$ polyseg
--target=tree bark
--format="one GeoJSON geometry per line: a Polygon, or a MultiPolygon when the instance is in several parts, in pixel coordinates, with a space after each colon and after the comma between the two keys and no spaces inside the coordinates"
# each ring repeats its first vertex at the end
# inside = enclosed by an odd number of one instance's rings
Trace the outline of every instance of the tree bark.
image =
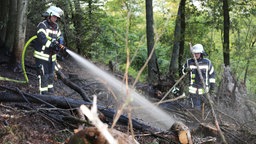
{"type": "Polygon", "coordinates": [[[74,0],[75,12],[72,18],[73,20],[74,25],[76,34],[76,44],[77,52],[78,54],[82,54],[82,50],[83,46],[82,43],[82,39],[81,37],[83,32],[82,29],[82,22],[81,24],[82,20],[81,22],[82,18],[82,11],[80,5],[79,0],[74,0]]]}
{"type": "Polygon", "coordinates": [[[20,65],[21,61],[21,58],[23,49],[25,42],[26,31],[27,21],[27,16],[28,0],[19,0],[18,3],[18,12],[16,30],[16,35],[14,51],[15,60],[18,65],[20,65]]]}
{"type": "MultiPolygon", "coordinates": [[[[41,104],[45,102],[46,102],[55,106],[55,107],[66,108],[71,108],[69,107],[75,108],[80,106],[81,104],[90,105],[91,103],[83,101],[83,100],[74,99],[68,98],[61,96],[44,95],[40,95],[36,94],[35,95],[24,93],[23,94],[27,99],[29,101],[33,103],[36,103],[41,104]]],[[[26,102],[24,98],[21,96],[20,95],[3,92],[0,92],[1,98],[0,96],[0,101],[3,102],[26,102]]]]}
{"type": "Polygon", "coordinates": [[[175,74],[178,70],[179,69],[181,69],[182,65],[182,60],[184,52],[184,44],[185,26],[185,4],[186,0],[181,0],[179,5],[178,12],[176,20],[176,22],[174,34],[174,41],[173,48],[170,65],[169,70],[169,74],[171,75],[175,74]]]}
{"type": "Polygon", "coordinates": [[[7,28],[7,24],[9,13],[8,14],[9,5],[9,1],[0,1],[0,21],[1,19],[0,26],[0,49],[4,48],[4,43],[6,35],[7,28]]]}
{"type": "Polygon", "coordinates": [[[154,24],[153,15],[153,11],[152,0],[146,0],[146,28],[147,38],[147,42],[148,58],[150,59],[148,63],[148,82],[153,85],[159,84],[158,83],[160,79],[159,76],[160,74],[158,66],[157,59],[154,49],[155,45],[154,36],[154,30],[153,26],[154,24]]]}
{"type": "Polygon", "coordinates": [[[11,0],[9,4],[9,13],[7,27],[5,41],[5,45],[7,49],[7,52],[11,52],[13,51],[13,47],[15,39],[16,26],[17,12],[17,0],[11,0]]]}
{"type": "Polygon", "coordinates": [[[224,61],[225,66],[230,66],[230,56],[229,41],[229,36],[230,22],[229,9],[228,0],[223,0],[223,12],[224,22],[223,27],[224,25],[223,29],[224,33],[223,51],[223,55],[224,61]]]}
{"type": "MultiPolygon", "coordinates": [[[[185,26],[186,28],[185,19],[185,8],[186,0],[181,0],[180,5],[181,12],[180,15],[181,30],[180,37],[179,58],[178,64],[179,68],[178,66],[179,69],[178,70],[182,69],[183,63],[183,61],[182,61],[184,57],[182,56],[184,56],[184,52],[185,38],[185,26]]],[[[179,73],[180,77],[182,74],[182,73],[180,70],[179,73]]]]}

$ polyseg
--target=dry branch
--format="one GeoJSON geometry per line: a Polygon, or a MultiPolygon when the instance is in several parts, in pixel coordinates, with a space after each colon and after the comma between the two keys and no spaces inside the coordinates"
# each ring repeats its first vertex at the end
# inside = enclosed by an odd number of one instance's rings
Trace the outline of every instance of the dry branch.
{"type": "Polygon", "coordinates": [[[156,104],[158,105],[162,103],[171,102],[176,101],[180,99],[186,98],[185,94],[183,94],[177,97],[172,99],[164,100],[163,99],[156,104]]]}
{"type": "Polygon", "coordinates": [[[65,84],[80,94],[83,99],[88,102],[91,102],[90,98],[87,96],[85,91],[77,85],[71,81],[70,81],[60,70],[56,72],[59,77],[60,77],[64,84],[65,84]]]}
{"type": "Polygon", "coordinates": [[[81,105],[80,108],[84,115],[86,115],[88,119],[92,122],[92,124],[96,126],[97,128],[107,140],[110,144],[117,144],[116,138],[115,140],[114,137],[110,134],[108,130],[108,126],[102,122],[101,121],[98,117],[97,108],[96,96],[94,96],[93,103],[91,110],[84,105],[81,105]]]}
{"type": "Polygon", "coordinates": [[[176,84],[177,86],[183,78],[187,75],[187,71],[183,76],[182,74],[182,77],[178,79],[178,80],[168,91],[164,96],[157,104],[158,105],[163,102],[163,101],[169,94],[173,89],[175,86],[176,88],[176,84]]]}

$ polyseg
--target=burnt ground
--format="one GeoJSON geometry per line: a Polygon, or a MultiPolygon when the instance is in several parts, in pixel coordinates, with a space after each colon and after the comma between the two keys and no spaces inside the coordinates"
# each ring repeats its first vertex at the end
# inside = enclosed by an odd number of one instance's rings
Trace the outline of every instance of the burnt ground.
{"type": "MultiPolygon", "coordinates": [[[[48,104],[40,103],[42,104],[35,103],[25,100],[25,102],[1,102],[0,107],[0,143],[35,144],[58,144],[63,143],[74,134],[74,130],[78,128],[79,123],[73,120],[68,120],[58,119],[59,116],[63,114],[63,111],[71,114],[77,117],[75,111],[69,109],[67,110],[59,109],[59,111],[49,110],[48,104]]],[[[224,104],[222,103],[215,107],[219,123],[228,143],[255,143],[256,139],[255,116],[252,116],[254,112],[249,112],[244,116],[244,112],[240,109],[241,104],[236,104],[230,105],[230,99],[227,99],[224,104]]],[[[171,114],[175,119],[183,122],[188,126],[191,131],[194,143],[207,143],[208,140],[212,143],[221,143],[221,139],[216,133],[214,126],[213,120],[210,109],[206,107],[204,119],[202,118],[200,112],[192,110],[187,107],[188,99],[165,103],[160,106],[171,114]]],[[[62,71],[68,79],[79,86],[91,100],[93,95],[97,95],[98,99],[98,104],[107,108],[114,108],[112,103],[114,98],[111,91],[102,82],[95,80],[95,78],[80,67],[71,57],[67,57],[64,61],[58,61],[63,68],[62,71]]],[[[0,95],[6,94],[11,95],[18,95],[26,99],[22,93],[32,94],[31,95],[37,94],[38,82],[33,64],[33,58],[27,55],[26,60],[26,68],[29,80],[29,84],[24,84],[0,80],[0,95]]],[[[138,142],[143,144],[158,143],[178,143],[174,141],[167,142],[163,140],[171,134],[167,132],[162,132],[153,134],[143,130],[135,129],[135,137],[138,142]]],[[[15,73],[14,67],[9,65],[8,62],[9,57],[3,55],[0,59],[0,76],[18,80],[24,80],[24,76],[22,72],[18,70],[15,73]]],[[[74,99],[82,100],[83,99],[79,93],[68,86],[56,75],[55,84],[55,91],[54,95],[58,96],[62,96],[74,99]]],[[[151,101],[155,102],[159,101],[159,93],[146,84],[140,84],[140,91],[146,95],[151,101]]],[[[125,133],[128,131],[126,124],[118,124],[115,128],[125,133]]],[[[108,66],[98,65],[102,69],[109,71],[108,66]]],[[[122,79],[122,74],[118,73],[114,73],[112,74],[122,79]]],[[[219,102],[219,99],[214,102],[219,102]]]]}

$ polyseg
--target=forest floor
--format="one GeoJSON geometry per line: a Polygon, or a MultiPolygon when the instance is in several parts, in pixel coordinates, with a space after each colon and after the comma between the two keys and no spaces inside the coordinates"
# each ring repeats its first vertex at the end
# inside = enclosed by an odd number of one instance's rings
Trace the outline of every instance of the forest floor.
{"type": "MultiPolygon", "coordinates": [[[[74,133],[74,130],[78,128],[77,124],[70,125],[51,119],[48,114],[52,112],[45,110],[45,104],[35,104],[28,101],[26,102],[1,102],[0,107],[0,143],[7,144],[61,144],[68,140],[74,133]]],[[[201,128],[205,124],[215,125],[212,122],[211,113],[209,109],[205,109],[205,117],[202,121],[200,113],[187,109],[182,105],[183,101],[179,101],[182,103],[166,103],[161,106],[170,112],[170,113],[175,119],[180,120],[187,124],[191,131],[194,143],[207,143],[207,141],[214,143],[221,143],[220,137],[217,136],[216,131],[212,131],[206,127],[201,128]]],[[[114,108],[111,104],[114,98],[106,86],[95,79],[97,79],[83,69],[69,56],[66,60],[58,62],[63,67],[62,71],[66,76],[78,85],[85,90],[86,94],[90,96],[97,95],[98,97],[98,104],[102,106],[114,108]]],[[[227,139],[228,143],[254,143],[256,139],[255,119],[248,120],[250,124],[246,123],[243,127],[237,127],[237,120],[224,114],[218,118],[221,119],[221,125],[227,139]],[[249,126],[253,124],[253,128],[249,126]]],[[[16,93],[38,94],[38,82],[33,64],[32,58],[26,58],[26,68],[29,79],[29,84],[24,84],[6,81],[0,81],[0,95],[8,93],[14,94],[7,88],[9,88],[16,91],[16,93]]],[[[65,84],[56,75],[55,84],[54,82],[55,90],[54,96],[64,96],[69,98],[82,100],[81,96],[75,91],[65,84]]],[[[8,58],[9,57],[1,56],[0,63],[0,76],[11,78],[17,80],[24,80],[24,76],[22,72],[14,72],[12,67],[7,64],[8,58]]],[[[166,134],[159,135],[155,134],[145,133],[135,129],[135,139],[142,144],[153,144],[164,143],[162,139],[166,134]]],[[[115,128],[125,133],[128,132],[127,125],[117,125],[115,128]]],[[[152,101],[159,101],[159,98],[152,96],[147,96],[152,101]]],[[[109,71],[107,66],[98,65],[102,70],[109,71]]],[[[166,143],[178,143],[174,141],[166,143]]]]}
{"type": "MultiPolygon", "coordinates": [[[[0,143],[7,144],[59,144],[67,142],[70,137],[74,134],[74,130],[78,128],[80,124],[66,125],[60,122],[57,122],[53,119],[49,118],[47,114],[44,113],[42,109],[46,109],[44,104],[34,104],[28,101],[26,102],[1,102],[0,107],[0,143]]],[[[68,77],[78,84],[79,86],[84,87],[86,94],[92,99],[93,94],[98,96],[98,104],[107,107],[112,107],[113,98],[109,96],[109,92],[104,84],[101,84],[93,78],[91,74],[87,72],[76,63],[72,58],[68,57],[65,61],[59,61],[59,64],[63,67],[62,72],[68,77]]],[[[30,82],[26,84],[2,80],[0,82],[0,95],[8,93],[14,94],[22,92],[34,95],[38,94],[38,81],[33,63],[34,63],[33,58],[29,57],[26,60],[26,71],[30,82]],[[12,92],[13,90],[17,92],[12,92]],[[9,88],[11,89],[4,89],[9,88]]],[[[3,54],[0,59],[0,76],[6,78],[23,81],[25,80],[22,72],[18,70],[15,72],[13,66],[8,65],[9,57],[3,54]]],[[[55,91],[53,95],[69,97],[69,98],[82,100],[81,96],[71,88],[63,83],[56,75],[54,86],[55,87],[55,91]]],[[[150,143],[154,141],[155,137],[147,136],[135,139],[140,143],[150,143]]],[[[116,128],[126,133],[127,131],[127,125],[117,125],[116,128]]],[[[108,71],[108,67],[101,65],[100,68],[108,71]]]]}

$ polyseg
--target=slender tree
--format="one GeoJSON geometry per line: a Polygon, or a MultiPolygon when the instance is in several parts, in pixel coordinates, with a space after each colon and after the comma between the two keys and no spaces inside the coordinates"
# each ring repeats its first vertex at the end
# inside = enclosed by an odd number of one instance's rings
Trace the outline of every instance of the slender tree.
{"type": "Polygon", "coordinates": [[[23,49],[25,42],[26,31],[27,21],[27,16],[28,0],[19,0],[18,3],[18,10],[16,30],[15,44],[13,52],[15,58],[15,62],[19,65],[16,66],[19,66],[21,62],[21,57],[23,49]]]}
{"type": "Polygon", "coordinates": [[[223,52],[224,62],[225,66],[229,66],[230,64],[230,55],[229,42],[229,38],[230,22],[229,9],[229,5],[228,0],[223,0],[223,12],[224,22],[223,27],[224,35],[223,48],[223,52]]]}
{"type": "Polygon", "coordinates": [[[5,41],[5,47],[6,47],[8,52],[12,52],[13,50],[14,45],[16,28],[17,12],[17,0],[10,0],[9,7],[9,11],[7,26],[5,41]]]}
{"type": "Polygon", "coordinates": [[[146,0],[146,26],[147,42],[147,46],[148,56],[150,60],[149,59],[148,66],[148,82],[151,84],[158,84],[159,80],[159,70],[158,66],[157,59],[154,49],[154,31],[153,24],[154,26],[153,15],[153,11],[152,0],[146,0]]]}
{"type": "Polygon", "coordinates": [[[4,48],[4,43],[6,35],[7,27],[7,23],[9,12],[8,14],[9,5],[9,1],[0,1],[0,21],[1,19],[0,26],[0,34],[1,32],[0,39],[0,49],[4,48]]]}
{"type": "Polygon", "coordinates": [[[174,74],[176,73],[178,69],[181,69],[182,64],[182,60],[184,52],[184,45],[185,27],[185,6],[186,0],[180,0],[177,17],[176,18],[176,23],[175,27],[174,36],[173,49],[171,59],[169,70],[169,74],[173,75],[174,74]]]}
{"type": "Polygon", "coordinates": [[[76,34],[75,36],[76,46],[78,54],[81,54],[82,53],[82,49],[84,46],[82,44],[82,32],[83,34],[82,25],[82,20],[83,20],[81,7],[79,1],[80,0],[74,0],[75,13],[74,13],[73,17],[72,17],[75,29],[76,34]]]}

